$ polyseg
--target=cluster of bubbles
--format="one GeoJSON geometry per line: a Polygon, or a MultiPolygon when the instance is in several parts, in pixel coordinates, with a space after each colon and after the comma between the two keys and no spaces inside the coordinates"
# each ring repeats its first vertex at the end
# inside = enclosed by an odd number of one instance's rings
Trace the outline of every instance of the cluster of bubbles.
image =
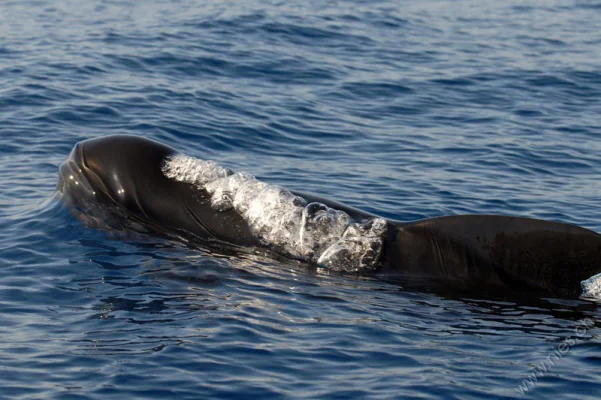
{"type": "Polygon", "coordinates": [[[586,298],[592,298],[601,299],[601,274],[597,274],[588,279],[581,282],[581,292],[580,296],[586,298]]]}
{"type": "Polygon", "coordinates": [[[211,207],[217,211],[234,210],[245,219],[251,230],[264,245],[283,255],[312,262],[332,270],[352,272],[374,269],[378,261],[387,227],[386,221],[380,218],[375,218],[362,222],[356,222],[346,213],[316,202],[309,203],[304,199],[279,186],[267,184],[244,172],[234,172],[213,162],[178,154],[165,159],[162,170],[168,178],[192,184],[207,192],[210,197],[211,207]]]}

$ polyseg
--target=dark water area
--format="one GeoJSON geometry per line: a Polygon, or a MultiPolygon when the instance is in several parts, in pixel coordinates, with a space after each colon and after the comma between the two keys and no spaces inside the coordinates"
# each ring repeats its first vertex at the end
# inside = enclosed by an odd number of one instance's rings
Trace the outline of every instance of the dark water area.
{"type": "Polygon", "coordinates": [[[290,188],[319,194],[388,218],[411,220],[453,214],[504,214],[563,221],[601,232],[601,4],[597,1],[402,1],[216,2],[19,1],[7,0],[0,4],[0,398],[46,399],[125,398],[427,398],[599,398],[601,391],[601,311],[595,303],[522,293],[458,293],[430,287],[429,283],[331,274],[302,265],[254,256],[229,256],[159,238],[105,232],[85,228],[54,198],[59,166],[77,141],[109,134],[136,134],[163,141],[182,151],[290,188]]]}

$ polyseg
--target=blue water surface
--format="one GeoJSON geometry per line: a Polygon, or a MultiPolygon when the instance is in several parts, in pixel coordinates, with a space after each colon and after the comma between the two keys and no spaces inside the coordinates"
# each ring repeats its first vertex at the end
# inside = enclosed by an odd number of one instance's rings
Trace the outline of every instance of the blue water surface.
{"type": "Polygon", "coordinates": [[[4,0],[0,8],[0,397],[29,399],[370,398],[599,398],[601,391],[601,308],[590,302],[552,298],[447,294],[370,277],[342,276],[257,257],[229,257],[158,238],[129,236],[84,228],[53,196],[61,163],[78,140],[116,133],[136,134],[163,141],[182,151],[293,189],[314,192],[387,217],[404,220],[465,213],[507,214],[570,222],[601,232],[601,3],[595,0],[535,1],[456,0],[360,1],[176,1],[4,0]],[[560,354],[543,372],[539,367],[567,341],[560,354]]]}

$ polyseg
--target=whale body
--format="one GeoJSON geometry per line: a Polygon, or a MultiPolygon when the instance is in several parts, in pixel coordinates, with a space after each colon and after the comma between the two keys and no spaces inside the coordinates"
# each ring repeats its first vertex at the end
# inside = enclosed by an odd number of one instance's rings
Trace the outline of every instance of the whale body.
{"type": "Polygon", "coordinates": [[[332,200],[263,183],[248,174],[235,173],[214,163],[186,156],[167,145],[138,136],[113,135],[78,142],[60,168],[58,190],[63,201],[80,216],[101,219],[109,214],[147,228],[152,232],[166,232],[208,243],[221,243],[248,248],[263,248],[273,253],[339,271],[366,273],[376,272],[442,279],[460,284],[482,284],[544,291],[570,296],[583,295],[584,282],[601,272],[601,234],[570,224],[527,218],[491,215],[467,215],[440,217],[411,222],[388,220],[332,200]]]}

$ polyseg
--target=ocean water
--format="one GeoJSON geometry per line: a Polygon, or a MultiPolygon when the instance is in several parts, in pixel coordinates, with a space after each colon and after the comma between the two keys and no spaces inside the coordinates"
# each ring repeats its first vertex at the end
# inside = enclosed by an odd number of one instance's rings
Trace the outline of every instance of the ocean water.
{"type": "Polygon", "coordinates": [[[510,294],[470,295],[366,276],[352,277],[311,270],[300,264],[253,257],[233,257],[158,238],[123,235],[84,228],[55,198],[58,168],[77,141],[109,134],[136,134],[163,141],[190,155],[252,173],[264,181],[319,194],[386,217],[408,221],[441,215],[487,213],[534,217],[573,223],[601,232],[601,3],[594,0],[538,1],[255,1],[7,1],[0,2],[0,375],[0,399],[345,398],[599,398],[601,391],[601,311],[597,304],[580,300],[510,294]]]}

